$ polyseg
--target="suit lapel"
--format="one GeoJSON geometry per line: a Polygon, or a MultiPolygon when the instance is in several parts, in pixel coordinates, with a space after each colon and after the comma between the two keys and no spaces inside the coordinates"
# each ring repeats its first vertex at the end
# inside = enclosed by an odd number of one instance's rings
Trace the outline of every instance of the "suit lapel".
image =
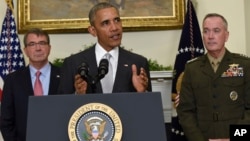
{"type": "MultiPolygon", "coordinates": [[[[98,65],[96,60],[95,49],[95,44],[93,47],[89,48],[89,51],[90,52],[86,53],[86,57],[85,57],[87,64],[88,62],[89,68],[89,75],[93,77],[97,77],[96,76],[98,73],[98,65]]],[[[89,92],[92,93],[102,93],[102,89],[100,81],[96,83],[95,88],[88,87],[88,89],[92,89],[94,90],[89,92]]]]}
{"type": "Polygon", "coordinates": [[[131,58],[128,58],[127,52],[121,48],[119,48],[119,55],[117,69],[116,75],[113,88],[113,92],[120,92],[120,87],[128,86],[128,84],[126,83],[131,82],[126,80],[127,79],[131,79],[132,74],[131,73],[130,69],[132,69],[131,66],[131,62],[128,60],[131,58]]]}
{"type": "Polygon", "coordinates": [[[98,70],[98,65],[96,59],[95,51],[95,47],[91,47],[89,51],[89,53],[86,53],[86,57],[83,59],[86,59],[87,62],[89,66],[90,71],[89,69],[89,74],[93,76],[97,74],[98,72],[97,68],[98,70]]]}
{"type": "Polygon", "coordinates": [[[226,52],[215,74],[214,72],[209,61],[209,60],[206,55],[202,58],[203,60],[202,62],[204,63],[201,65],[203,73],[206,73],[204,74],[208,75],[214,79],[216,79],[220,77],[221,77],[221,76],[223,73],[224,72],[229,68],[229,64],[232,64],[233,62],[231,55],[231,54],[227,49],[226,52]]]}
{"type": "Polygon", "coordinates": [[[31,79],[29,66],[26,66],[23,72],[23,74],[19,77],[21,77],[20,82],[17,82],[23,85],[23,87],[22,87],[24,92],[29,96],[33,95],[34,92],[33,91],[32,83],[31,79]]]}
{"type": "Polygon", "coordinates": [[[223,58],[220,65],[219,66],[217,71],[218,77],[222,77],[220,76],[229,69],[229,65],[234,63],[232,58],[232,54],[228,51],[226,50],[225,56],[223,58]]]}
{"type": "Polygon", "coordinates": [[[201,67],[201,71],[205,74],[211,77],[214,77],[214,72],[212,67],[210,63],[208,57],[207,59],[207,55],[205,55],[200,59],[202,59],[201,63],[202,62],[200,66],[201,67]]]}
{"type": "Polygon", "coordinates": [[[56,94],[58,93],[58,89],[57,89],[59,84],[60,76],[60,72],[59,68],[57,68],[52,65],[51,66],[51,71],[49,90],[48,94],[51,95],[56,94]]]}

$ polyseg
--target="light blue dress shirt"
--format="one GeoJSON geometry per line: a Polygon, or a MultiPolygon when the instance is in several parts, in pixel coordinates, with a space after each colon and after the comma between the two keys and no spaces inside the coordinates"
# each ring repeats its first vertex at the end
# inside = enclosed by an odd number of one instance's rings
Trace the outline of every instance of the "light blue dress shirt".
{"type": "MultiPolygon", "coordinates": [[[[41,73],[40,77],[40,81],[41,81],[44,94],[42,95],[48,95],[50,82],[51,66],[48,62],[44,67],[39,70],[41,73]]],[[[32,80],[32,85],[34,90],[34,85],[36,77],[36,73],[38,70],[33,67],[34,66],[29,65],[31,78],[32,80]]]]}

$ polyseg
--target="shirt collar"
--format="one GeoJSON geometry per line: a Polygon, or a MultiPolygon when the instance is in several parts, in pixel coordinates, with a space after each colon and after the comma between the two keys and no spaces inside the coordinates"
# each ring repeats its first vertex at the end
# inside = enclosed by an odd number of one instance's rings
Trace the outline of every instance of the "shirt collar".
{"type": "MultiPolygon", "coordinates": [[[[39,70],[41,72],[41,76],[45,76],[45,73],[46,75],[49,71],[51,67],[50,63],[48,62],[46,65],[39,70]]],[[[37,76],[35,74],[38,70],[31,65],[29,65],[29,66],[32,76],[37,76]]]]}
{"type": "MultiPolygon", "coordinates": [[[[96,58],[98,65],[100,61],[107,52],[102,46],[98,43],[96,43],[95,48],[95,49],[96,58]]],[[[107,53],[110,53],[115,62],[119,62],[118,61],[119,47],[116,47],[114,48],[110,51],[107,53]]]]}
{"type": "Polygon", "coordinates": [[[212,57],[211,55],[207,53],[207,56],[211,64],[214,63],[220,63],[223,58],[224,57],[225,53],[221,56],[217,58],[212,57]]]}

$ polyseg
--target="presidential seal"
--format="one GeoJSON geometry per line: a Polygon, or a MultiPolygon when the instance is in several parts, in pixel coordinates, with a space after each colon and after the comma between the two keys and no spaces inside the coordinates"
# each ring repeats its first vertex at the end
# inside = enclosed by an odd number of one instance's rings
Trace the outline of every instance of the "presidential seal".
{"type": "Polygon", "coordinates": [[[104,104],[100,103],[91,103],[84,105],[77,109],[71,117],[68,126],[68,134],[70,141],[120,141],[122,136],[122,132],[123,130],[121,121],[117,113],[110,107],[104,104]]]}

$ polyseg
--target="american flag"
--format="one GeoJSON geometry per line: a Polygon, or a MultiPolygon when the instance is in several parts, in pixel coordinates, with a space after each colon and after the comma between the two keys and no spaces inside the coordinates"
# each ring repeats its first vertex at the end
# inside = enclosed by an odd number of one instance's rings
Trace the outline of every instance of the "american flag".
{"type": "MultiPolygon", "coordinates": [[[[181,75],[184,70],[186,62],[196,57],[203,55],[205,52],[203,44],[200,30],[198,21],[195,10],[194,8],[191,0],[187,0],[187,11],[185,17],[185,21],[183,27],[181,36],[179,44],[178,52],[176,56],[175,65],[174,64],[175,75],[172,84],[172,92],[173,94],[177,94],[177,88],[180,83],[178,80],[182,81],[181,80],[181,75]]],[[[182,129],[178,121],[178,116],[176,113],[176,115],[172,117],[172,127],[171,132],[172,130],[171,139],[173,141],[186,141],[185,134],[182,129]]]]}
{"type": "Polygon", "coordinates": [[[5,81],[3,81],[6,75],[20,68],[21,67],[25,66],[24,57],[21,50],[19,38],[17,34],[15,20],[13,13],[13,5],[12,1],[9,0],[7,4],[7,8],[5,17],[2,25],[2,29],[0,37],[0,101],[2,98],[2,90],[4,82],[5,81]]]}

